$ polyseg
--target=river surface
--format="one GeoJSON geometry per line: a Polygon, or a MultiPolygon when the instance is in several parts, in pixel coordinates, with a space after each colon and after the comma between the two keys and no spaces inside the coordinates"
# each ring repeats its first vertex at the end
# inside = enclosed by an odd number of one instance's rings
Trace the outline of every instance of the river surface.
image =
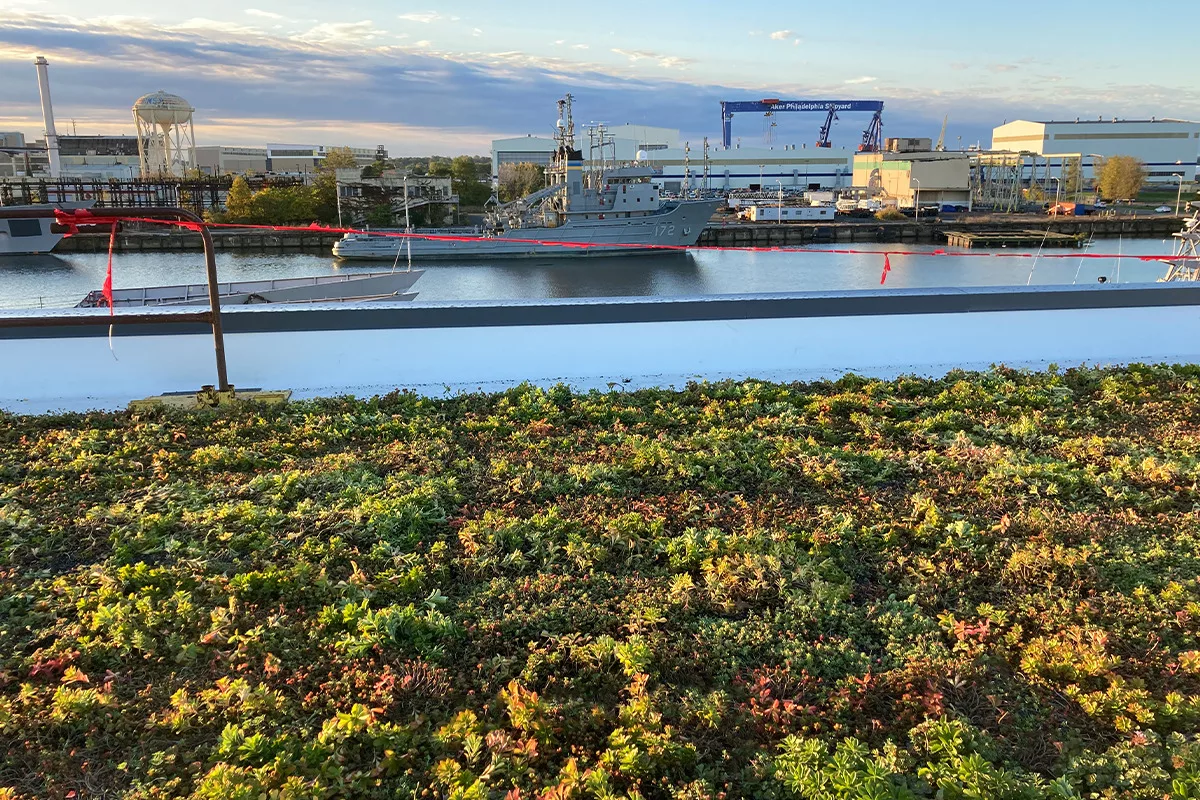
{"type": "MultiPolygon", "coordinates": [[[[1079,254],[1169,255],[1171,241],[1141,240],[1097,240],[1086,250],[1045,250],[1039,258],[986,257],[980,249],[933,256],[934,246],[890,244],[824,245],[773,252],[698,250],[682,254],[562,259],[541,258],[506,262],[415,265],[426,271],[414,287],[419,300],[498,300],[524,298],[705,295],[739,293],[879,289],[884,250],[918,251],[918,255],[893,255],[886,286],[905,288],[1093,284],[1102,276],[1115,283],[1151,283],[1165,272],[1165,264],[1129,259],[1081,259],[1079,254]],[[813,251],[837,247],[863,250],[864,254],[830,254],[813,251]]],[[[0,309],[74,306],[90,291],[102,287],[107,256],[99,253],[72,253],[59,256],[0,256],[0,309]]],[[[245,254],[226,252],[217,254],[219,279],[225,281],[390,270],[392,265],[381,262],[339,263],[330,256],[303,254],[245,254]]],[[[114,286],[118,288],[204,282],[205,276],[201,253],[118,253],[114,258],[114,286]]],[[[1002,256],[1033,251],[1010,249],[990,252],[1002,256]]]]}

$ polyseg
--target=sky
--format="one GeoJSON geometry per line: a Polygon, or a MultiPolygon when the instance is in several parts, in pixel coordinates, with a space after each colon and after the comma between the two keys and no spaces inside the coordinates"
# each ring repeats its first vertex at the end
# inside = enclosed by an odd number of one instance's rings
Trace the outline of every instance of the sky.
{"type": "MultiPolygon", "coordinates": [[[[885,136],[936,136],[948,114],[946,145],[989,144],[991,128],[1012,119],[1151,117],[1200,118],[1200,91],[1188,45],[1170,35],[1174,25],[1193,26],[1195,1],[1158,0],[1142,5],[1112,0],[1001,0],[980,4],[934,0],[904,5],[893,1],[751,3],[663,0],[553,3],[534,0],[441,0],[437,2],[221,0],[173,5],[142,0],[0,0],[0,131],[18,130],[33,138],[43,133],[33,58],[48,58],[58,133],[134,133],[130,109],[137,97],[161,89],[181,95],[194,105],[197,144],[259,145],[271,142],[388,147],[392,155],[486,154],[493,137],[552,133],[557,98],[573,93],[577,120],[678,127],[695,150],[704,136],[720,141],[720,100],[795,99],[883,99],[885,136]]],[[[772,141],[765,118],[751,113],[734,118],[734,136],[747,146],[814,143],[822,120],[818,114],[779,114],[772,141]]],[[[846,113],[834,129],[834,144],[856,145],[870,118],[846,113]]]]}

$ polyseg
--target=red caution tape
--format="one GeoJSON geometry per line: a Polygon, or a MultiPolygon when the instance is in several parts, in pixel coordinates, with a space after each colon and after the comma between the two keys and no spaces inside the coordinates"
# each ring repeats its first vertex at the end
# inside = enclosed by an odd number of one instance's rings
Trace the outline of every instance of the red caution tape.
{"type": "MultiPolygon", "coordinates": [[[[776,246],[697,246],[627,243],[600,243],[569,241],[551,241],[532,238],[503,237],[504,242],[573,249],[603,248],[627,248],[639,250],[684,251],[785,252],[801,253],[878,256],[880,251],[849,248],[817,248],[807,247],[783,248],[776,246]]],[[[911,256],[936,256],[960,258],[1073,259],[1127,259],[1145,262],[1161,261],[1168,259],[1183,261],[1200,261],[1200,256],[1132,255],[1116,253],[1028,253],[963,251],[949,252],[941,248],[931,251],[889,251],[884,255],[911,256]]],[[[322,232],[432,241],[461,242],[478,241],[479,237],[455,234],[365,230],[352,228],[324,226],[314,223],[307,225],[258,225],[227,223],[208,223],[205,227],[284,232],[322,232]]],[[[154,219],[130,216],[96,218],[85,210],[57,213],[60,224],[74,228],[83,221],[78,217],[91,217],[98,225],[110,220],[174,226],[197,231],[203,226],[189,221],[154,219]]]]}
{"type": "Polygon", "coordinates": [[[110,313],[110,318],[114,312],[113,305],[113,274],[112,270],[113,258],[117,229],[117,225],[113,224],[110,229],[110,233],[106,274],[102,289],[102,294],[108,306],[110,313]]]}

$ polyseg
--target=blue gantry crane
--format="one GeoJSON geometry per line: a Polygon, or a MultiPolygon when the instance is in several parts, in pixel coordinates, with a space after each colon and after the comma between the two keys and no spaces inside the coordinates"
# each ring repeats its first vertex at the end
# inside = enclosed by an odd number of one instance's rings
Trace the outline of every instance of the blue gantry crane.
{"type": "Polygon", "coordinates": [[[836,107],[830,106],[825,122],[820,131],[816,145],[819,148],[831,148],[831,144],[830,137],[832,126],[838,119],[836,107]]]}
{"type": "Polygon", "coordinates": [[[858,148],[859,152],[875,152],[881,149],[883,101],[869,100],[781,100],[774,97],[755,101],[721,101],[723,146],[729,148],[732,142],[732,120],[734,114],[754,112],[768,114],[783,112],[825,112],[827,117],[817,143],[817,147],[829,147],[829,134],[838,112],[872,112],[873,116],[858,148]]]}

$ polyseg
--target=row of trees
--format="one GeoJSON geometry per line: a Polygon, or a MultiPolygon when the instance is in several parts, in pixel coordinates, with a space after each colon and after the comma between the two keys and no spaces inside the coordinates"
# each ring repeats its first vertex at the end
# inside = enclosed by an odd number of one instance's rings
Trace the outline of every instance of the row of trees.
{"type": "MultiPolygon", "coordinates": [[[[225,212],[209,213],[210,221],[251,224],[307,224],[314,221],[329,224],[338,222],[336,170],[358,167],[353,154],[348,148],[330,150],[312,183],[306,186],[268,187],[254,192],[243,177],[235,178],[227,196],[225,212]]],[[[463,155],[451,159],[438,157],[429,160],[401,159],[391,162],[378,161],[364,168],[361,173],[363,178],[378,177],[399,165],[414,174],[450,178],[453,190],[463,208],[482,208],[491,196],[490,163],[483,159],[463,155]]],[[[367,214],[366,222],[376,227],[394,224],[391,204],[380,200],[367,214]]],[[[523,171],[519,186],[541,184],[540,171],[532,165],[516,165],[530,169],[523,171]]],[[[411,215],[414,224],[425,222],[427,215],[434,224],[441,221],[441,213],[424,214],[414,209],[411,215]]]]}
{"type": "Polygon", "coordinates": [[[292,225],[316,222],[332,224],[338,221],[336,169],[357,167],[356,159],[349,148],[335,148],[328,153],[316,177],[310,184],[279,187],[266,187],[254,192],[243,176],[235,177],[226,198],[225,211],[207,213],[210,222],[218,222],[272,225],[292,225]]]}
{"type": "MultiPolygon", "coordinates": [[[[1058,189],[1064,199],[1083,192],[1093,190],[1101,197],[1108,200],[1135,200],[1144,187],[1148,174],[1144,164],[1140,159],[1130,156],[1113,156],[1095,162],[1093,180],[1084,179],[1080,159],[1069,160],[1063,166],[1058,189]]],[[[1047,195],[1042,187],[1035,184],[1025,194],[1032,201],[1053,200],[1059,191],[1047,195]]]]}

